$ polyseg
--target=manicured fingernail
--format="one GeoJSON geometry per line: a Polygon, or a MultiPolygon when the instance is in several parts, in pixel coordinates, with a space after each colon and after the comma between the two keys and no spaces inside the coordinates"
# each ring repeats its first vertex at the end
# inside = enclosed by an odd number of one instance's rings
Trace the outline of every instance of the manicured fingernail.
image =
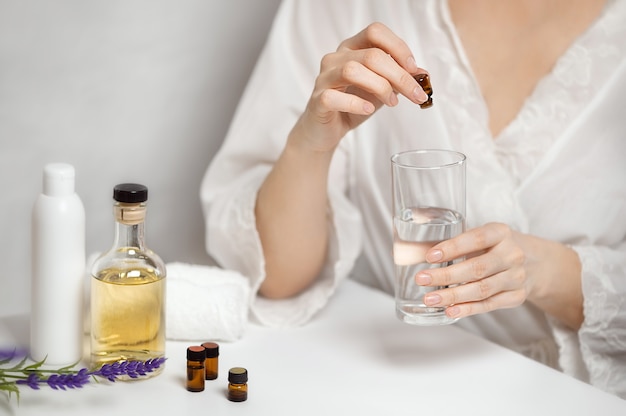
{"type": "Polygon", "coordinates": [[[428,100],[428,96],[420,87],[416,87],[413,91],[413,96],[416,101],[420,103],[422,103],[428,100]]]}
{"type": "Polygon", "coordinates": [[[416,275],[416,283],[419,285],[430,285],[432,281],[432,277],[428,274],[421,272],[416,275]]]}
{"type": "Polygon", "coordinates": [[[397,96],[395,92],[392,92],[389,97],[389,100],[390,106],[394,106],[398,104],[399,101],[397,96]]]}
{"type": "Polygon", "coordinates": [[[374,112],[375,111],[375,107],[372,103],[368,102],[365,102],[363,105],[363,109],[366,114],[370,114],[374,112]]]}
{"type": "Polygon", "coordinates": [[[460,314],[460,308],[457,306],[451,306],[446,309],[446,314],[450,317],[454,318],[459,316],[460,314]]]}
{"type": "Polygon", "coordinates": [[[433,250],[429,252],[428,251],[426,258],[426,260],[430,263],[435,263],[440,261],[443,257],[443,252],[440,250],[433,250]]]}
{"type": "Polygon", "coordinates": [[[415,60],[413,56],[410,56],[407,60],[407,67],[408,71],[412,73],[418,70],[418,68],[415,60]]]}
{"type": "Polygon", "coordinates": [[[432,293],[424,296],[424,302],[425,304],[430,306],[434,306],[440,303],[441,301],[441,296],[440,296],[436,294],[432,293]]]}

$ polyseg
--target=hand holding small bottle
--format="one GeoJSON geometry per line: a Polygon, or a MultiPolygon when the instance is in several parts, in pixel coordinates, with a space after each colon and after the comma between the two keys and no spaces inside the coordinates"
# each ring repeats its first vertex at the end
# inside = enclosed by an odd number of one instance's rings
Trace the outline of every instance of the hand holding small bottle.
{"type": "Polygon", "coordinates": [[[383,105],[394,106],[398,104],[397,94],[401,94],[416,104],[422,104],[429,98],[413,75],[427,73],[418,67],[407,44],[382,23],[372,23],[356,35],[343,41],[336,51],[323,57],[320,72],[315,83],[315,87],[305,110],[295,128],[307,133],[302,135],[310,148],[319,151],[333,150],[344,135],[350,130],[356,127],[383,105]]]}

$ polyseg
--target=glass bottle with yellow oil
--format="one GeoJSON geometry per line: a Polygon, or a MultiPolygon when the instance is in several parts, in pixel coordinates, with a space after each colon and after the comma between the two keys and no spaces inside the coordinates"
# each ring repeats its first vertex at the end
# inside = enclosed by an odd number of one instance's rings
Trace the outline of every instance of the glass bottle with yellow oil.
{"type": "MultiPolygon", "coordinates": [[[[115,237],[113,247],[97,259],[92,266],[91,293],[91,360],[94,367],[116,362],[133,361],[144,361],[165,356],[165,285],[166,269],[162,259],[145,245],[145,231],[146,204],[148,197],[148,189],[144,185],[128,183],[115,186],[113,191],[115,227],[115,237]]],[[[149,375],[159,374],[155,372],[149,375]]]]}

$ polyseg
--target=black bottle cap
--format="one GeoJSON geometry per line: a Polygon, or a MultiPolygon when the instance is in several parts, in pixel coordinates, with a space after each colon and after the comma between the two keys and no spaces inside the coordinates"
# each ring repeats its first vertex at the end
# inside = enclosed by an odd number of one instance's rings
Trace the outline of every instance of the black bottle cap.
{"type": "Polygon", "coordinates": [[[201,346],[191,346],[187,348],[187,358],[188,360],[197,361],[204,361],[205,359],[205,348],[201,346]]]}
{"type": "Polygon", "coordinates": [[[146,186],[138,184],[130,183],[126,183],[122,184],[119,184],[114,187],[113,196],[114,200],[118,202],[127,203],[139,203],[147,201],[148,197],[148,190],[146,186]]]}
{"type": "Polygon", "coordinates": [[[219,346],[217,343],[211,342],[206,342],[202,344],[201,345],[205,348],[206,352],[206,358],[214,358],[219,356],[219,346]]]}
{"type": "Polygon", "coordinates": [[[237,384],[243,384],[247,382],[248,380],[248,374],[246,369],[241,367],[234,367],[229,370],[228,380],[230,383],[237,384]]]}

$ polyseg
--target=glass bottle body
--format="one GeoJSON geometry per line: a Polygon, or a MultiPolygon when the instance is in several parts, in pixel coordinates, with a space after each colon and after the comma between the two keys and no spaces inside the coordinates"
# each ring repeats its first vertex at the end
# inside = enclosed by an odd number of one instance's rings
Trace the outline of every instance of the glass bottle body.
{"type": "MultiPolygon", "coordinates": [[[[96,260],[92,268],[91,293],[91,360],[93,365],[97,367],[115,362],[155,359],[165,355],[165,279],[166,273],[163,261],[145,245],[144,232],[145,203],[133,204],[118,203],[114,207],[116,222],[115,242],[111,249],[96,260]]],[[[157,371],[149,375],[156,375],[161,371],[157,371]]]]}
{"type": "Polygon", "coordinates": [[[219,363],[219,344],[212,342],[206,342],[201,345],[205,348],[206,355],[205,364],[205,380],[213,380],[217,379],[218,375],[219,363]]]}
{"type": "Polygon", "coordinates": [[[242,367],[234,367],[229,370],[228,379],[229,382],[228,387],[228,400],[235,402],[242,402],[247,400],[248,392],[248,373],[246,369],[242,367]]]}
{"type": "Polygon", "coordinates": [[[204,347],[198,346],[192,346],[187,349],[187,390],[191,392],[202,392],[205,388],[205,378],[204,369],[205,352],[204,347]]]}
{"type": "Polygon", "coordinates": [[[243,384],[229,383],[228,388],[228,400],[235,402],[242,402],[247,400],[248,387],[247,384],[243,384]]]}

